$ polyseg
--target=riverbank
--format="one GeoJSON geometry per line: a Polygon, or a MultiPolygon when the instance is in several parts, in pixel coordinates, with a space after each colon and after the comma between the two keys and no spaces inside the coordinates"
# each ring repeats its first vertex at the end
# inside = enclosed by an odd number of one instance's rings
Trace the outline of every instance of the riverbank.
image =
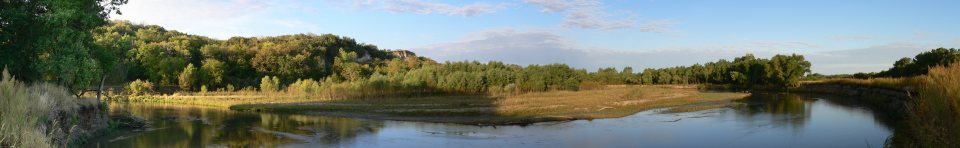
{"type": "Polygon", "coordinates": [[[86,98],[78,99],[62,87],[51,84],[43,83],[25,84],[14,79],[4,71],[3,78],[0,82],[0,147],[29,147],[33,148],[56,147],[74,147],[80,145],[95,134],[107,128],[108,122],[105,113],[106,108],[97,103],[95,99],[86,98]]]}
{"type": "Polygon", "coordinates": [[[744,93],[714,92],[703,92],[693,87],[661,86],[606,86],[605,88],[596,90],[545,92],[503,96],[478,95],[381,98],[328,100],[314,100],[306,96],[285,96],[281,94],[230,96],[138,96],[130,97],[123,101],[133,101],[189,104],[222,107],[243,111],[271,112],[365,118],[372,119],[436,122],[481,125],[525,124],[539,122],[587,119],[616,118],[655,108],[686,107],[676,111],[706,109],[724,107],[732,100],[743,98],[750,94],[744,93]]]}

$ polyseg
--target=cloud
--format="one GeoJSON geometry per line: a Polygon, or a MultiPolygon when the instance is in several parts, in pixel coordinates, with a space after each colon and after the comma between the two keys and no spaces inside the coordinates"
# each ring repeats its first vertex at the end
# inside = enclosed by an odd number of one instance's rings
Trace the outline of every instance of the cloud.
{"type": "MultiPolygon", "coordinates": [[[[571,28],[598,29],[608,31],[613,30],[630,28],[634,27],[637,23],[636,17],[632,15],[630,11],[622,12],[630,15],[622,17],[615,17],[605,10],[603,3],[597,0],[524,0],[525,3],[531,4],[540,7],[542,12],[551,13],[564,13],[563,27],[571,28]]],[[[658,20],[644,23],[641,29],[644,32],[664,32],[664,30],[675,23],[668,21],[658,20]]]]}
{"type": "Polygon", "coordinates": [[[838,41],[844,42],[853,41],[867,41],[877,39],[877,37],[865,35],[837,35],[833,37],[833,40],[838,41]]]}
{"type": "Polygon", "coordinates": [[[823,47],[823,46],[816,44],[804,42],[796,41],[756,41],[758,42],[753,42],[751,43],[753,48],[764,49],[772,49],[785,50],[783,49],[791,50],[804,49],[819,48],[823,47]]]}
{"type": "Polygon", "coordinates": [[[669,20],[653,20],[655,21],[651,21],[643,23],[640,27],[640,31],[643,32],[663,33],[669,31],[671,26],[675,25],[677,23],[676,22],[669,20]]]}
{"type": "Polygon", "coordinates": [[[532,30],[495,29],[476,32],[466,36],[459,41],[437,44],[411,49],[421,55],[440,61],[456,61],[469,60],[488,61],[493,60],[524,65],[533,64],[565,63],[578,68],[584,68],[591,71],[601,67],[621,67],[630,66],[636,69],[684,66],[700,63],[711,62],[723,59],[731,60],[736,57],[751,53],[758,57],[769,58],[776,54],[802,54],[812,63],[811,72],[826,74],[838,74],[864,72],[876,72],[888,69],[897,60],[904,57],[911,57],[921,52],[940,47],[960,46],[960,42],[943,44],[912,42],[898,42],[881,44],[860,48],[824,51],[820,50],[816,51],[804,50],[796,48],[819,48],[824,46],[798,41],[761,41],[719,45],[672,47],[657,49],[636,49],[629,51],[580,47],[576,41],[557,34],[550,30],[532,30]]]}
{"type": "Polygon", "coordinates": [[[122,15],[111,14],[111,19],[118,19],[129,20],[135,23],[142,23],[162,26],[168,29],[172,29],[193,34],[198,34],[223,39],[235,36],[251,36],[274,35],[281,33],[300,33],[305,28],[309,31],[316,31],[320,27],[297,21],[285,20],[281,18],[266,18],[260,17],[278,10],[288,10],[292,8],[297,8],[297,3],[289,1],[231,0],[202,1],[188,0],[136,0],[120,7],[122,15]],[[261,29],[254,30],[248,28],[268,28],[266,27],[280,28],[285,27],[290,29],[283,32],[271,32],[261,29]]]}
{"type": "Polygon", "coordinates": [[[327,0],[334,3],[349,6],[355,9],[372,9],[385,11],[389,12],[400,13],[434,14],[439,14],[453,16],[463,16],[467,17],[493,13],[506,7],[506,4],[472,3],[459,6],[444,3],[415,0],[385,0],[381,1],[363,0],[327,0]]]}
{"type": "Polygon", "coordinates": [[[896,60],[905,57],[912,57],[924,51],[939,47],[937,45],[916,43],[912,42],[896,42],[871,46],[862,48],[839,50],[805,54],[807,59],[813,64],[812,71],[827,74],[847,74],[861,72],[878,72],[884,70],[889,69],[896,60]]]}
{"type": "Polygon", "coordinates": [[[622,51],[602,49],[579,48],[574,41],[553,33],[553,31],[545,30],[536,30],[520,31],[512,29],[495,29],[476,32],[468,35],[459,41],[432,45],[412,49],[420,55],[433,58],[439,61],[457,61],[468,60],[489,61],[493,60],[524,65],[533,64],[565,63],[572,66],[592,70],[602,67],[618,67],[631,66],[635,68],[662,67],[668,67],[686,65],[714,61],[721,59],[729,59],[749,53],[766,53],[762,51],[754,51],[723,49],[679,48],[643,51],[622,51]]]}

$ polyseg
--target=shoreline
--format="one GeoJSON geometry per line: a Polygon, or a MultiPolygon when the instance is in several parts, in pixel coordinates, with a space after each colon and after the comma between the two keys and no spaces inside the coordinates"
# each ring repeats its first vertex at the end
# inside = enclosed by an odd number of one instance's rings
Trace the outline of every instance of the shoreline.
{"type": "Polygon", "coordinates": [[[315,115],[368,119],[462,124],[467,125],[525,125],[542,122],[584,120],[625,117],[640,112],[652,109],[678,107],[696,108],[700,110],[726,107],[729,102],[746,97],[750,93],[728,92],[707,92],[692,87],[631,85],[633,86],[608,86],[604,89],[576,91],[557,91],[504,96],[464,95],[466,96],[432,96],[365,99],[321,100],[304,99],[300,97],[279,96],[274,99],[263,97],[239,96],[137,96],[133,99],[114,102],[142,102],[171,103],[218,107],[236,111],[315,115]]]}

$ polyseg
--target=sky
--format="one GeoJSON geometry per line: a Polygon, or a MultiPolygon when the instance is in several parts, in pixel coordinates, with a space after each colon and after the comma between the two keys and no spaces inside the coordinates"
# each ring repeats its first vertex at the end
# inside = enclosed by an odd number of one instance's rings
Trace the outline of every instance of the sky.
{"type": "Polygon", "coordinates": [[[236,36],[257,37],[304,33],[331,34],[350,37],[364,43],[376,45],[382,49],[405,49],[439,61],[494,60],[523,65],[561,63],[593,71],[601,67],[632,67],[636,69],[682,66],[733,58],[750,53],[760,57],[768,58],[776,54],[802,54],[812,63],[812,73],[845,74],[860,72],[875,72],[887,69],[897,60],[939,47],[954,48],[960,47],[960,19],[955,10],[960,1],[946,0],[605,0],[329,0],[276,0],[130,0],[128,4],[121,6],[122,15],[111,15],[111,19],[128,20],[137,23],[156,25],[190,34],[225,39],[236,36]]]}

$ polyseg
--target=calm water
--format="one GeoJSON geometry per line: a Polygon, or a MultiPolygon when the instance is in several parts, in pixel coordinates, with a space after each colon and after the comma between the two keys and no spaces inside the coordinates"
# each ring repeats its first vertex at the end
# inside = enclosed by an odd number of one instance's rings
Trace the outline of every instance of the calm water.
{"type": "Polygon", "coordinates": [[[673,114],[660,113],[656,110],[641,112],[624,118],[542,123],[525,126],[473,126],[452,124],[371,120],[335,117],[239,112],[220,109],[191,106],[162,104],[111,104],[111,113],[128,112],[153,122],[153,127],[142,131],[122,131],[96,139],[91,146],[110,147],[319,147],[845,147],[881,147],[892,132],[889,124],[869,109],[843,102],[844,98],[833,98],[829,96],[786,94],[756,94],[738,102],[744,103],[741,107],[673,114]]]}

